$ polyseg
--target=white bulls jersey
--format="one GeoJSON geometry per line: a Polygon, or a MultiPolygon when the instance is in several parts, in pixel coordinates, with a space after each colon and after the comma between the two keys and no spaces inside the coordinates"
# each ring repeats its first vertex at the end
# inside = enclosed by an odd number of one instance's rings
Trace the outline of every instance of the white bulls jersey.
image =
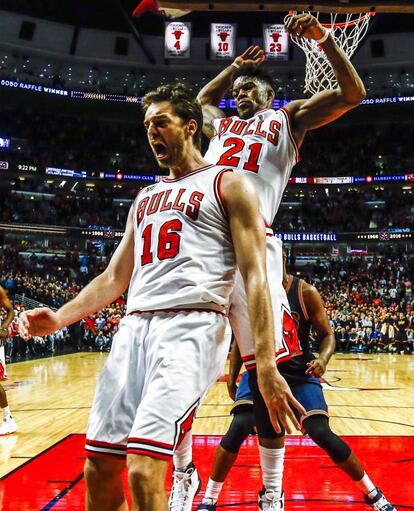
{"type": "Polygon", "coordinates": [[[271,225],[276,215],[293,166],[298,162],[298,150],[292,134],[289,118],[289,113],[283,108],[276,111],[272,109],[260,110],[251,119],[243,120],[236,116],[214,120],[215,137],[211,139],[208,151],[205,155],[205,159],[211,163],[225,166],[244,173],[252,180],[259,197],[262,213],[267,225],[271,225]]]}
{"type": "Polygon", "coordinates": [[[175,179],[165,178],[157,184],[148,187],[140,192],[134,204],[134,267],[128,294],[127,312],[196,308],[223,311],[227,309],[230,295],[233,288],[236,265],[229,225],[220,197],[219,186],[221,177],[228,169],[217,166],[210,165],[183,177],[175,179]]]}

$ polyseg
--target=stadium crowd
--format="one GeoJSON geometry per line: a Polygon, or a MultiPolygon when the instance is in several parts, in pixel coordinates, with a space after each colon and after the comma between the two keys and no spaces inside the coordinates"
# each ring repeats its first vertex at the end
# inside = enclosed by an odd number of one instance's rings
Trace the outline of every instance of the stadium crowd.
{"type": "MultiPolygon", "coordinates": [[[[377,231],[392,228],[414,228],[414,195],[411,190],[404,189],[402,185],[384,186],[386,187],[360,186],[351,188],[345,187],[332,189],[321,187],[300,189],[291,187],[285,192],[279,213],[273,227],[275,231],[355,232],[373,230],[377,231]]],[[[0,184],[3,208],[0,214],[0,220],[6,222],[58,225],[84,228],[94,225],[123,229],[125,225],[129,207],[139,188],[136,183],[124,183],[121,189],[100,182],[89,189],[69,183],[60,186],[62,180],[53,180],[43,181],[33,178],[27,178],[23,181],[14,179],[4,179],[0,184]]]]}
{"type": "Polygon", "coordinates": [[[414,229],[414,196],[411,190],[406,190],[402,187],[374,187],[337,188],[333,191],[325,188],[304,190],[299,198],[295,197],[291,188],[284,196],[280,210],[273,226],[275,231],[285,231],[342,232],[381,231],[392,228],[407,229],[414,229]]]}
{"type": "Polygon", "coordinates": [[[401,256],[365,258],[361,257],[333,258],[319,263],[312,269],[306,268],[305,273],[314,275],[310,279],[321,293],[336,337],[338,352],[358,351],[363,352],[387,352],[412,353],[414,345],[414,298],[413,294],[414,256],[401,256]]]}
{"type": "MultiPolygon", "coordinates": [[[[290,272],[299,272],[321,292],[336,338],[338,352],[383,352],[412,353],[414,341],[414,296],[412,286],[414,275],[414,256],[394,255],[369,258],[355,257],[322,259],[316,263],[303,266],[291,265],[290,272]]],[[[69,252],[62,258],[41,258],[33,254],[25,257],[17,249],[7,248],[0,255],[0,283],[14,300],[17,315],[24,305],[15,296],[28,298],[57,308],[77,294],[83,285],[103,270],[107,262],[105,257],[81,254],[75,251],[69,252]],[[88,271],[81,270],[86,266],[88,271]]],[[[17,319],[12,325],[6,351],[9,360],[18,360],[28,357],[79,350],[109,350],[120,321],[125,313],[125,297],[121,297],[117,302],[78,323],[44,338],[36,338],[30,343],[24,343],[17,334],[17,319]]]]}
{"type": "MultiPolygon", "coordinates": [[[[10,157],[14,157],[43,167],[47,166],[94,171],[107,171],[120,169],[127,172],[150,173],[158,170],[148,145],[139,110],[127,120],[94,119],[90,117],[61,115],[32,107],[2,108],[0,118],[0,136],[12,139],[8,153],[10,157]]],[[[414,150],[412,142],[414,135],[413,123],[397,122],[372,123],[353,124],[351,130],[348,125],[336,124],[310,132],[301,149],[301,161],[294,170],[296,176],[312,176],[394,174],[407,171],[414,161],[414,150]]],[[[229,111],[228,115],[233,115],[235,111],[229,111]]]]}

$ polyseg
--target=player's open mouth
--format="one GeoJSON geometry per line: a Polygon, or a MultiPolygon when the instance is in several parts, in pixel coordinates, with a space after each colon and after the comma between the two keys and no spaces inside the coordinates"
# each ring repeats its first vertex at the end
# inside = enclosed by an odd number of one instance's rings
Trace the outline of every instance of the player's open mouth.
{"type": "Polygon", "coordinates": [[[168,152],[167,147],[163,144],[159,142],[153,144],[153,149],[158,159],[163,159],[167,157],[168,156],[168,152]]]}

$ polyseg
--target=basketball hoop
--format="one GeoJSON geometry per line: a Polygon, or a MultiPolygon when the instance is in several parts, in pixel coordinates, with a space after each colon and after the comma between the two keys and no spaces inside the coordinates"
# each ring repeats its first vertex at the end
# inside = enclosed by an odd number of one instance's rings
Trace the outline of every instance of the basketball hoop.
{"type": "MultiPolygon", "coordinates": [[[[321,23],[324,28],[330,31],[339,47],[344,51],[348,58],[351,58],[357,48],[359,43],[367,33],[371,17],[375,15],[375,12],[369,12],[357,14],[350,13],[346,14],[332,13],[322,15],[320,12],[312,13],[321,23]],[[323,20],[324,15],[327,19],[323,20]]],[[[312,39],[298,38],[291,34],[292,41],[302,49],[306,56],[306,67],[304,92],[308,92],[312,94],[325,90],[334,88],[337,84],[336,78],[331,65],[320,45],[312,39]]],[[[305,13],[309,11],[290,11],[288,16],[305,13]]]]}

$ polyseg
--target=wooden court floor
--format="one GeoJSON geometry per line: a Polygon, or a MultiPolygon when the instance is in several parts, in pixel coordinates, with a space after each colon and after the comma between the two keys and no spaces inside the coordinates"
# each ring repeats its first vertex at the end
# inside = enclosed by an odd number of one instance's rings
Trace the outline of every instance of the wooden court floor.
{"type": "MultiPolygon", "coordinates": [[[[7,391],[10,406],[19,427],[19,433],[0,438],[0,477],[7,474],[68,435],[76,433],[85,433],[89,411],[98,374],[105,361],[107,355],[102,353],[79,353],[58,357],[21,362],[8,365],[8,380],[3,383],[7,391]]],[[[377,436],[414,436],[414,355],[346,355],[338,354],[333,357],[325,377],[326,399],[330,407],[331,423],[334,430],[340,435],[377,436]]],[[[213,435],[222,435],[228,427],[231,402],[227,394],[224,374],[220,381],[214,385],[198,413],[194,428],[194,434],[213,435]]]]}

